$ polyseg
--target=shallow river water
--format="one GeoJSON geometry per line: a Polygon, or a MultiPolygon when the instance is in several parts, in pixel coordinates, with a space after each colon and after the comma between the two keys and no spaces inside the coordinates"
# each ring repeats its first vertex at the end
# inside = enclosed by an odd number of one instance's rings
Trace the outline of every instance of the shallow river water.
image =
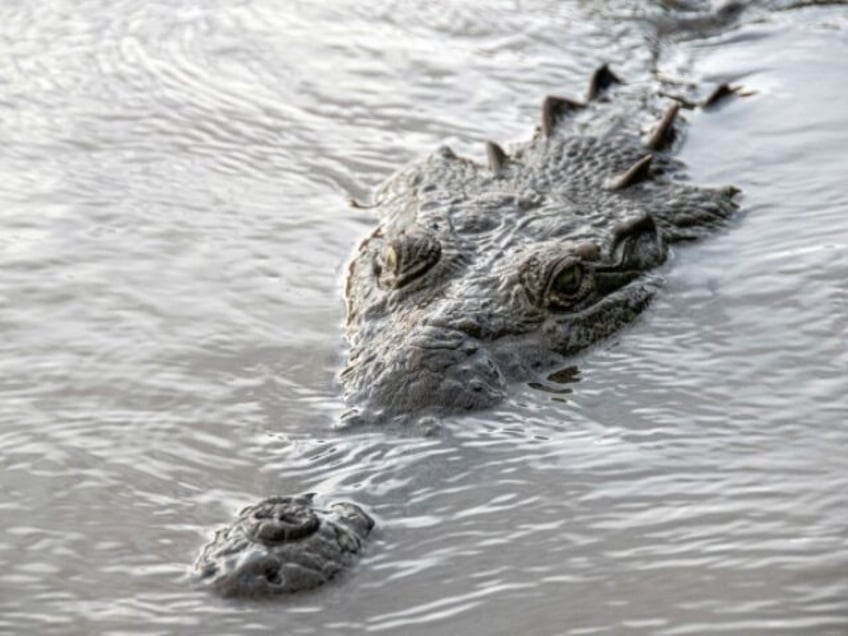
{"type": "Polygon", "coordinates": [[[621,18],[628,8],[580,2],[469,2],[453,8],[407,3],[188,0],[183,3],[9,0],[0,7],[0,521],[0,633],[5,634],[437,634],[847,634],[848,630],[848,53],[848,10],[845,6],[746,14],[737,27],[657,41],[653,20],[621,18]],[[754,93],[709,112],[692,112],[681,153],[695,181],[742,187],[742,217],[706,242],[674,249],[661,295],[636,325],[574,359],[579,371],[568,395],[551,395],[520,385],[498,409],[445,421],[437,435],[375,429],[333,430],[342,406],[336,374],[343,361],[341,282],[345,260],[374,220],[344,203],[348,195],[364,198],[395,169],[445,143],[481,161],[483,140],[516,141],[530,134],[544,93],[581,94],[592,68],[605,61],[630,82],[648,81],[654,59],[658,73],[709,86],[734,81],[754,93]],[[269,494],[306,491],[353,499],[372,510],[380,525],[355,568],[318,592],[261,602],[223,600],[192,587],[189,567],[203,542],[241,507],[269,494]]]}

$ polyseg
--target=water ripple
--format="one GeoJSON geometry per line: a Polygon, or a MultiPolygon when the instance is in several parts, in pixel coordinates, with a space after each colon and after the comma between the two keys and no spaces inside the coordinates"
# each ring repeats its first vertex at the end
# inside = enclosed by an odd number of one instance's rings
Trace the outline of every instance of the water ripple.
{"type": "Polygon", "coordinates": [[[848,231],[844,183],[844,10],[822,9],[762,18],[728,34],[688,42],[657,69],[670,77],[743,80],[757,94],[714,113],[691,113],[684,152],[696,180],[744,187],[746,217],[716,240],[674,252],[663,293],[641,323],[578,358],[568,393],[556,394],[521,385],[494,411],[442,422],[429,437],[418,430],[333,431],[341,408],[335,377],[341,354],[339,278],[354,237],[365,233],[371,218],[344,209],[346,196],[364,197],[393,170],[442,143],[482,160],[482,140],[526,138],[545,92],[582,95],[587,74],[601,61],[610,61],[629,82],[644,81],[652,66],[651,20],[612,20],[612,15],[664,15],[666,3],[499,2],[446,6],[432,4],[195,2],[7,2],[0,9],[0,176],[0,396],[0,468],[4,497],[0,504],[0,633],[243,633],[273,629],[295,634],[404,633],[844,633],[848,611],[844,402],[848,356],[848,231]],[[213,529],[264,494],[310,491],[360,501],[380,522],[361,562],[337,582],[313,594],[270,602],[233,603],[191,589],[188,574],[191,557],[213,529]]]}

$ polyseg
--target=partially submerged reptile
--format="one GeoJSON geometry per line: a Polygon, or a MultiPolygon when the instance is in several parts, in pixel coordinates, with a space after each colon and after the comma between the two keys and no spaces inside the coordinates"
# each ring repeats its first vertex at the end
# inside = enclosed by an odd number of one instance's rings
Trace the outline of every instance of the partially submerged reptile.
{"type": "MultiPolygon", "coordinates": [[[[381,422],[488,408],[503,398],[510,383],[535,378],[575,352],[601,340],[631,322],[647,306],[659,283],[653,271],[666,260],[668,244],[694,239],[735,213],[735,188],[703,188],[686,182],[682,164],[671,156],[681,104],[643,101],[656,106],[655,124],[649,131],[621,118],[612,105],[618,79],[605,65],[593,75],[586,103],[549,95],[543,102],[541,123],[531,140],[508,149],[487,141],[487,166],[459,157],[446,147],[393,176],[375,195],[380,224],[359,246],[349,266],[346,283],[348,363],[341,376],[347,400],[354,407],[347,421],[381,422]]],[[[374,523],[355,503],[337,503],[324,508],[310,496],[272,498],[245,509],[231,526],[219,531],[197,560],[195,570],[198,581],[225,595],[252,595],[308,589],[325,582],[352,560],[374,523]]],[[[715,100],[733,91],[721,86],[712,96],[715,100]]]]}

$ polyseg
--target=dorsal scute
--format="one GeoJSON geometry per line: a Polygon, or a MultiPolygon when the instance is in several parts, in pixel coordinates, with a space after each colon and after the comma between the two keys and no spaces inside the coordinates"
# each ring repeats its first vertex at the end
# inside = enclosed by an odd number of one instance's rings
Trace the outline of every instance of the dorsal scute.
{"type": "Polygon", "coordinates": [[[486,141],[485,145],[489,168],[495,176],[498,176],[502,171],[508,160],[508,156],[501,146],[492,141],[486,141]]]}
{"type": "Polygon", "coordinates": [[[604,93],[614,84],[621,84],[622,80],[612,72],[607,64],[604,64],[595,71],[590,81],[588,92],[588,99],[592,100],[596,99],[604,93]]]}
{"type": "Polygon", "coordinates": [[[656,127],[650,135],[647,145],[651,150],[663,150],[669,147],[673,143],[676,133],[674,126],[680,107],[679,102],[674,102],[666,111],[656,127]]]}
{"type": "Polygon", "coordinates": [[[562,117],[571,112],[584,108],[584,105],[576,101],[563,97],[549,95],[544,100],[542,106],[542,113],[541,126],[544,137],[550,137],[552,134],[557,123],[562,117]]]}
{"type": "MultiPolygon", "coordinates": [[[[566,115],[585,108],[587,104],[565,97],[548,95],[543,102],[542,109],[541,128],[543,136],[547,138],[551,136],[558,122],[566,115]]],[[[590,80],[587,95],[587,103],[600,99],[613,85],[623,83],[621,79],[610,69],[608,65],[604,64],[595,71],[590,80]]]]}
{"type": "Polygon", "coordinates": [[[653,155],[649,153],[643,156],[639,159],[623,172],[613,177],[606,183],[607,189],[614,190],[621,190],[642,182],[650,178],[650,170],[653,159],[653,155]]]}

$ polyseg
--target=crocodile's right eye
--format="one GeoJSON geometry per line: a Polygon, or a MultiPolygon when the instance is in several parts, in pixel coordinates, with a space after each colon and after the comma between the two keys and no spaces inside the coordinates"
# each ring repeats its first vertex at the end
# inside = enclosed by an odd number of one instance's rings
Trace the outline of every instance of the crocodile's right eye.
{"type": "Polygon", "coordinates": [[[393,274],[397,274],[398,258],[397,253],[394,247],[390,246],[386,249],[384,254],[383,261],[384,266],[389,272],[393,274]]]}
{"type": "Polygon", "coordinates": [[[432,268],[439,260],[441,256],[441,247],[439,242],[427,232],[413,230],[401,234],[391,242],[382,255],[382,264],[379,275],[382,284],[388,287],[399,288],[420,277],[432,268]]]}

